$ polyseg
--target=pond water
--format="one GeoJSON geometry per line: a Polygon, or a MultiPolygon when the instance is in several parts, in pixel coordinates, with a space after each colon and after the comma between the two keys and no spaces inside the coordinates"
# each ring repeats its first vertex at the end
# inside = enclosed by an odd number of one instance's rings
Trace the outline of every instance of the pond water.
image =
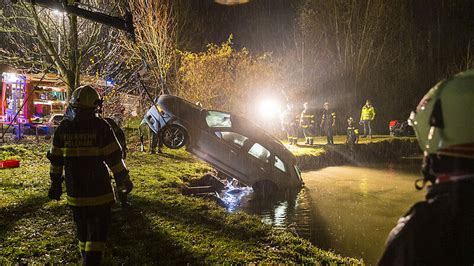
{"type": "Polygon", "coordinates": [[[424,192],[415,190],[414,181],[420,177],[419,171],[421,162],[417,160],[406,160],[395,164],[381,164],[358,166],[343,166],[331,167],[303,173],[305,188],[293,194],[281,195],[272,199],[258,199],[254,194],[244,190],[241,194],[235,192],[230,198],[237,197],[232,206],[232,211],[239,210],[260,216],[264,222],[279,228],[287,229],[302,237],[309,239],[312,243],[324,249],[331,250],[344,256],[349,256],[363,259],[366,263],[371,265],[375,264],[382,253],[387,235],[396,223],[399,217],[405,213],[412,204],[424,198],[424,192]]]}

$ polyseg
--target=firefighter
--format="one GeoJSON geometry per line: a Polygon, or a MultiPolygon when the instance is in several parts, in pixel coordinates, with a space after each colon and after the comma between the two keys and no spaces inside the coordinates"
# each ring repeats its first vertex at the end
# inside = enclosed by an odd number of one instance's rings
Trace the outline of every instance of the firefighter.
{"type": "Polygon", "coordinates": [[[289,144],[292,145],[296,145],[297,143],[297,133],[298,125],[297,127],[298,117],[298,113],[293,110],[293,106],[290,102],[287,105],[287,110],[283,112],[281,119],[282,131],[286,131],[288,139],[289,144]]]}
{"type": "Polygon", "coordinates": [[[327,137],[327,144],[331,144],[330,145],[334,144],[333,138],[333,134],[336,120],[336,113],[329,109],[329,103],[325,102],[323,106],[324,109],[323,109],[322,113],[320,126],[322,130],[324,130],[325,133],[327,137]]]}
{"type": "Polygon", "coordinates": [[[358,144],[359,136],[359,130],[356,126],[356,124],[353,118],[351,117],[350,116],[347,120],[348,125],[347,128],[347,133],[346,144],[351,145],[358,144]]]}
{"type": "Polygon", "coordinates": [[[375,110],[371,103],[371,102],[368,98],[365,105],[362,108],[361,113],[360,120],[359,124],[363,126],[364,134],[360,137],[364,138],[367,137],[372,138],[372,134],[371,123],[374,120],[375,116],[375,110]]]}
{"type": "Polygon", "coordinates": [[[62,183],[65,178],[67,197],[67,203],[72,210],[79,241],[79,246],[84,265],[99,265],[105,246],[107,231],[111,217],[111,207],[114,202],[114,196],[110,178],[106,165],[113,172],[114,178],[120,193],[128,194],[132,190],[133,185],[129,177],[128,171],[122,159],[122,149],[108,123],[96,114],[102,102],[96,90],[89,86],[83,86],[76,89],[72,95],[65,118],[60,124],[54,134],[52,146],[47,156],[51,163],[50,171],[51,183],[48,195],[51,199],[59,200],[62,193],[62,183]]]}
{"type": "Polygon", "coordinates": [[[313,112],[309,109],[309,105],[306,101],[303,105],[304,108],[300,116],[299,124],[302,129],[305,136],[306,140],[305,144],[313,145],[315,132],[315,116],[313,112]]]}
{"type": "Polygon", "coordinates": [[[474,265],[474,259],[474,143],[474,70],[469,70],[439,83],[434,87],[423,97],[416,110],[410,117],[409,121],[415,130],[419,145],[424,153],[424,159],[422,165],[423,178],[416,183],[418,189],[422,189],[428,184],[426,199],[415,204],[399,221],[388,237],[386,248],[379,262],[380,265],[474,265]]]}

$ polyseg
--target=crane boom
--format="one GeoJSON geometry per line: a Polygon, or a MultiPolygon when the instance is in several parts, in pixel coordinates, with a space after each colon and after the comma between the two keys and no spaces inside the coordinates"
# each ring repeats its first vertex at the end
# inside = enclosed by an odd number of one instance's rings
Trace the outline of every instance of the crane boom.
{"type": "Polygon", "coordinates": [[[27,0],[26,2],[51,9],[58,10],[58,11],[76,15],[80,17],[100,23],[123,31],[127,32],[132,39],[134,39],[134,31],[132,14],[127,11],[123,17],[117,17],[102,13],[81,8],[76,5],[69,4],[67,0],[27,0]]]}

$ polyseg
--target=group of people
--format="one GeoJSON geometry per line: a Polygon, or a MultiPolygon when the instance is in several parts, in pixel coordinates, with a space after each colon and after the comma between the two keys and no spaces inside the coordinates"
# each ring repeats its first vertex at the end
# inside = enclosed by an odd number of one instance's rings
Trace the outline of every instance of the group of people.
{"type": "MultiPolygon", "coordinates": [[[[302,129],[305,139],[305,144],[310,145],[314,145],[314,138],[316,134],[316,111],[310,107],[306,101],[303,105],[303,109],[300,113],[295,109],[291,103],[287,103],[287,109],[281,114],[281,122],[282,130],[285,131],[290,145],[297,145],[299,129],[302,129]]],[[[329,108],[329,102],[325,102],[322,110],[320,113],[320,121],[319,126],[321,130],[327,136],[327,144],[334,144],[334,137],[336,122],[336,112],[329,108]]],[[[362,107],[359,124],[363,126],[364,135],[360,137],[372,137],[372,129],[371,124],[375,117],[375,109],[372,105],[370,100],[367,100],[365,105],[362,107]]],[[[352,117],[349,117],[347,121],[348,122],[347,133],[347,139],[346,143],[351,144],[357,144],[359,137],[359,130],[352,117]]]]}
{"type": "MultiPolygon", "coordinates": [[[[417,203],[402,217],[389,235],[385,250],[379,262],[380,265],[473,265],[474,261],[474,120],[474,69],[457,75],[438,84],[425,95],[409,120],[414,127],[420,147],[424,153],[424,161],[422,167],[423,178],[416,182],[418,190],[428,185],[426,200],[417,203]]],[[[62,184],[65,179],[67,194],[67,204],[71,207],[77,230],[78,245],[85,265],[99,265],[105,246],[111,215],[111,207],[115,200],[108,168],[113,174],[119,195],[125,196],[134,188],[123,160],[123,148],[119,142],[112,126],[98,114],[102,101],[98,93],[90,86],[76,88],[72,95],[68,109],[69,113],[55,131],[51,148],[47,155],[51,163],[50,172],[51,184],[48,195],[52,199],[59,200],[62,193],[62,184]]],[[[296,131],[297,125],[302,127],[308,144],[312,143],[316,118],[310,111],[308,104],[304,104],[304,109],[298,119],[290,104],[282,119],[282,124],[292,144],[296,144],[297,140],[296,131]]],[[[332,133],[336,120],[336,114],[329,108],[329,104],[325,102],[321,117],[320,126],[325,130],[328,137],[328,143],[332,143],[332,133]]],[[[370,137],[370,124],[375,114],[368,101],[360,121],[366,126],[370,137]]]]}

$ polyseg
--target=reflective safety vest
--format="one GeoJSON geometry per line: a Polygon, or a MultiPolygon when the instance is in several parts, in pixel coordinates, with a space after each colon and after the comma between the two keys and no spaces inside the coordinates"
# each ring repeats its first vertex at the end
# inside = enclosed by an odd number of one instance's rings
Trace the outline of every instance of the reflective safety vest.
{"type": "Polygon", "coordinates": [[[315,123],[315,115],[309,110],[303,110],[300,116],[300,118],[299,125],[303,128],[314,127],[315,123]]]}
{"type": "Polygon", "coordinates": [[[76,206],[90,206],[106,204],[114,201],[114,197],[111,184],[111,179],[107,167],[113,172],[114,177],[117,181],[124,178],[128,175],[128,171],[122,159],[122,150],[111,128],[107,122],[100,118],[94,117],[87,119],[80,119],[76,117],[72,120],[64,119],[60,124],[54,134],[52,146],[48,154],[48,158],[51,163],[50,174],[52,181],[60,179],[64,170],[67,192],[67,201],[69,205],[76,206]]]}
{"type": "Polygon", "coordinates": [[[362,107],[361,116],[360,120],[373,120],[375,117],[375,110],[373,106],[369,106],[365,105],[362,107]]]}

